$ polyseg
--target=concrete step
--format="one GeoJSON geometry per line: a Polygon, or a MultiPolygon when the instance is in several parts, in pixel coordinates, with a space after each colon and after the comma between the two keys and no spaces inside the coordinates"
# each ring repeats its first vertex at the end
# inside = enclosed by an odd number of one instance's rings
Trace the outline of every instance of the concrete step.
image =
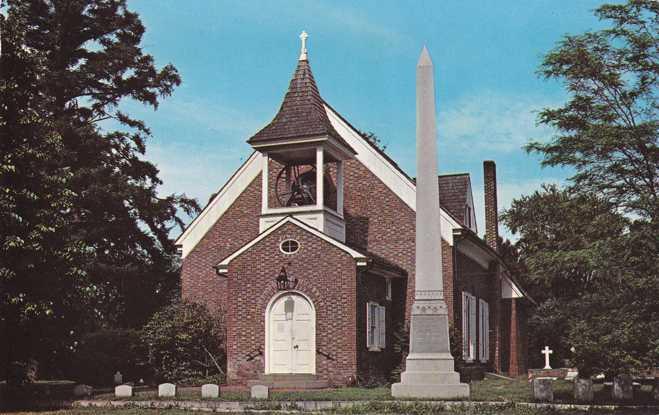
{"type": "Polygon", "coordinates": [[[270,381],[287,381],[296,380],[300,381],[307,380],[313,380],[317,379],[317,376],[312,374],[293,374],[283,373],[281,374],[259,374],[259,380],[270,381]]]}
{"type": "Polygon", "coordinates": [[[329,387],[327,380],[321,379],[314,375],[308,374],[260,374],[259,379],[246,381],[246,385],[250,388],[255,385],[262,385],[277,389],[321,389],[329,387]]]}

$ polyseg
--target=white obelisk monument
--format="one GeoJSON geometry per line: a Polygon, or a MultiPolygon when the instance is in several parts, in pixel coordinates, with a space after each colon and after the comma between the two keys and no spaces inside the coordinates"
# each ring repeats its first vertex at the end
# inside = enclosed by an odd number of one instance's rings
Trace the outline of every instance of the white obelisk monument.
{"type": "Polygon", "coordinates": [[[448,312],[444,297],[443,287],[439,197],[438,190],[437,157],[437,140],[433,65],[428,52],[424,46],[416,68],[416,91],[417,129],[416,134],[417,154],[416,205],[416,247],[415,294],[411,312],[410,351],[406,361],[406,370],[401,375],[401,382],[392,385],[392,397],[444,398],[469,397],[469,384],[460,383],[458,373],[454,371],[454,360],[450,353],[448,323],[448,312]]]}

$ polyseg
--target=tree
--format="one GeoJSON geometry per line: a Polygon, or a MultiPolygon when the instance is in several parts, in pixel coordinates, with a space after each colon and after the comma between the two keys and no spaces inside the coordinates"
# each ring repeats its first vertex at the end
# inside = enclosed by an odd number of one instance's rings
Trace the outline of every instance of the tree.
{"type": "MultiPolygon", "coordinates": [[[[538,191],[513,201],[510,208],[502,214],[502,221],[515,234],[520,236],[514,245],[519,254],[516,260],[523,265],[516,267],[521,270],[518,276],[520,282],[538,303],[529,320],[530,350],[539,350],[545,345],[550,344],[559,359],[571,357],[572,343],[568,335],[561,337],[555,333],[567,333],[574,304],[596,288],[594,277],[598,264],[600,241],[622,236],[628,222],[622,215],[616,213],[613,205],[591,195],[581,195],[554,185],[545,185],[538,191]]],[[[541,356],[531,354],[533,364],[541,363],[541,356]]],[[[601,306],[596,308],[601,311],[601,306]]]]}
{"type": "MultiPolygon", "coordinates": [[[[107,325],[128,327],[141,325],[155,309],[167,302],[178,284],[175,246],[169,236],[172,226],[183,226],[179,213],[191,214],[199,210],[196,201],[177,195],[160,197],[157,191],[160,181],[157,168],[143,158],[150,131],[145,124],[120,110],[123,100],[131,99],[156,109],[161,98],[170,95],[181,80],[173,65],[156,68],[153,57],[143,52],[139,44],[145,29],[137,15],[127,9],[125,0],[10,0],[3,25],[2,80],[3,187],[8,189],[2,200],[2,217],[9,226],[2,229],[2,283],[13,298],[3,297],[2,307],[9,307],[22,297],[26,303],[39,299],[53,305],[47,311],[64,325],[42,335],[43,341],[37,342],[13,335],[17,358],[36,354],[46,360],[67,349],[66,344],[81,330],[107,325]],[[10,242],[47,231],[53,241],[50,249],[32,243],[30,252],[21,246],[19,251],[10,242]],[[13,194],[24,195],[20,206],[13,202],[13,194]],[[39,268],[31,264],[39,258],[39,268]],[[48,202],[48,211],[40,208],[48,202]],[[33,216],[41,220],[25,220],[33,216]]],[[[42,322],[44,317],[20,308],[20,321],[42,322]]]]}
{"type": "Polygon", "coordinates": [[[226,365],[226,353],[224,348],[225,330],[223,313],[212,314],[205,306],[197,303],[181,302],[166,307],[154,314],[142,331],[142,342],[147,350],[148,365],[153,369],[157,380],[164,381],[197,382],[201,380],[210,380],[217,384],[225,381],[226,365]]]}
{"type": "Polygon", "coordinates": [[[612,27],[600,31],[565,37],[545,58],[539,72],[545,78],[562,80],[571,96],[563,107],[542,110],[538,121],[554,128],[556,135],[547,143],[531,142],[525,149],[542,154],[542,165],[574,166],[576,172],[564,189],[546,185],[539,191],[515,200],[502,217],[505,224],[520,237],[515,245],[526,270],[522,277],[528,289],[540,304],[530,319],[531,338],[552,345],[562,357],[570,357],[583,377],[599,371],[609,375],[646,369],[655,366],[659,358],[659,316],[655,301],[659,296],[659,250],[656,237],[659,232],[658,168],[657,131],[659,125],[657,100],[659,3],[643,0],[631,0],[624,5],[602,5],[595,12],[599,18],[610,21],[612,27]]]}
{"type": "Polygon", "coordinates": [[[598,17],[611,23],[611,27],[600,31],[565,37],[556,48],[546,55],[539,71],[544,78],[561,80],[570,94],[570,100],[562,107],[545,109],[539,116],[540,123],[553,127],[558,134],[550,141],[545,143],[535,142],[529,143],[526,150],[540,153],[543,158],[542,164],[550,166],[561,165],[575,167],[576,173],[572,178],[572,186],[582,192],[589,192],[602,195],[622,209],[655,222],[659,221],[659,151],[657,141],[659,124],[657,96],[659,71],[659,3],[653,0],[632,0],[625,4],[600,6],[595,12],[598,17]]]}

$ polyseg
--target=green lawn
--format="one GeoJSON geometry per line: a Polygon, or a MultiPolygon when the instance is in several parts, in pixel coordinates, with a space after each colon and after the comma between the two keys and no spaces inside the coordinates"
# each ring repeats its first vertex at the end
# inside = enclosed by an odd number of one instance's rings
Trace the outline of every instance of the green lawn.
{"type": "MultiPolygon", "coordinates": [[[[550,409],[538,409],[534,408],[509,406],[504,408],[483,406],[453,408],[449,410],[439,407],[417,402],[407,402],[385,403],[372,402],[368,404],[354,407],[321,412],[325,414],[350,415],[367,414],[434,415],[569,415],[580,415],[585,413],[581,411],[558,411],[550,409]]],[[[25,415],[29,414],[48,415],[189,415],[196,412],[173,409],[139,409],[135,408],[125,409],[91,408],[79,409],[39,412],[15,412],[11,415],[25,415]]],[[[629,411],[588,411],[586,415],[643,415],[643,412],[629,411]]],[[[278,412],[254,411],[260,415],[274,414],[278,412]]]]}
{"type": "MultiPolygon", "coordinates": [[[[513,380],[489,375],[484,380],[471,382],[471,401],[526,402],[533,402],[532,390],[531,385],[524,376],[513,380]]],[[[372,401],[391,400],[390,387],[378,387],[376,388],[343,388],[326,390],[289,392],[271,392],[269,400],[274,401],[353,401],[357,400],[372,401]]],[[[572,391],[573,383],[563,380],[553,381],[554,394],[556,403],[574,403],[572,391]]],[[[595,393],[595,403],[604,404],[614,403],[610,397],[610,392],[603,389],[603,385],[594,385],[595,393]]],[[[227,401],[249,401],[249,392],[221,392],[220,400],[227,401]]],[[[637,395],[636,404],[658,404],[652,400],[650,385],[645,385],[637,395]]],[[[179,390],[177,399],[182,400],[200,399],[199,388],[184,388],[179,390]]],[[[155,390],[137,392],[133,400],[143,400],[158,399],[155,390]]],[[[111,393],[95,397],[99,399],[115,399],[111,393]]]]}

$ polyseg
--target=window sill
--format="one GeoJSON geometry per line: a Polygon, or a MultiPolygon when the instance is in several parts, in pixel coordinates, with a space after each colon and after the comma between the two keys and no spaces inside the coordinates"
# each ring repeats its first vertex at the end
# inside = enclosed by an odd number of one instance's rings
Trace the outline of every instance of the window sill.
{"type": "Polygon", "coordinates": [[[368,351],[371,352],[381,352],[382,350],[381,348],[374,346],[370,346],[372,347],[368,347],[368,351]]]}

